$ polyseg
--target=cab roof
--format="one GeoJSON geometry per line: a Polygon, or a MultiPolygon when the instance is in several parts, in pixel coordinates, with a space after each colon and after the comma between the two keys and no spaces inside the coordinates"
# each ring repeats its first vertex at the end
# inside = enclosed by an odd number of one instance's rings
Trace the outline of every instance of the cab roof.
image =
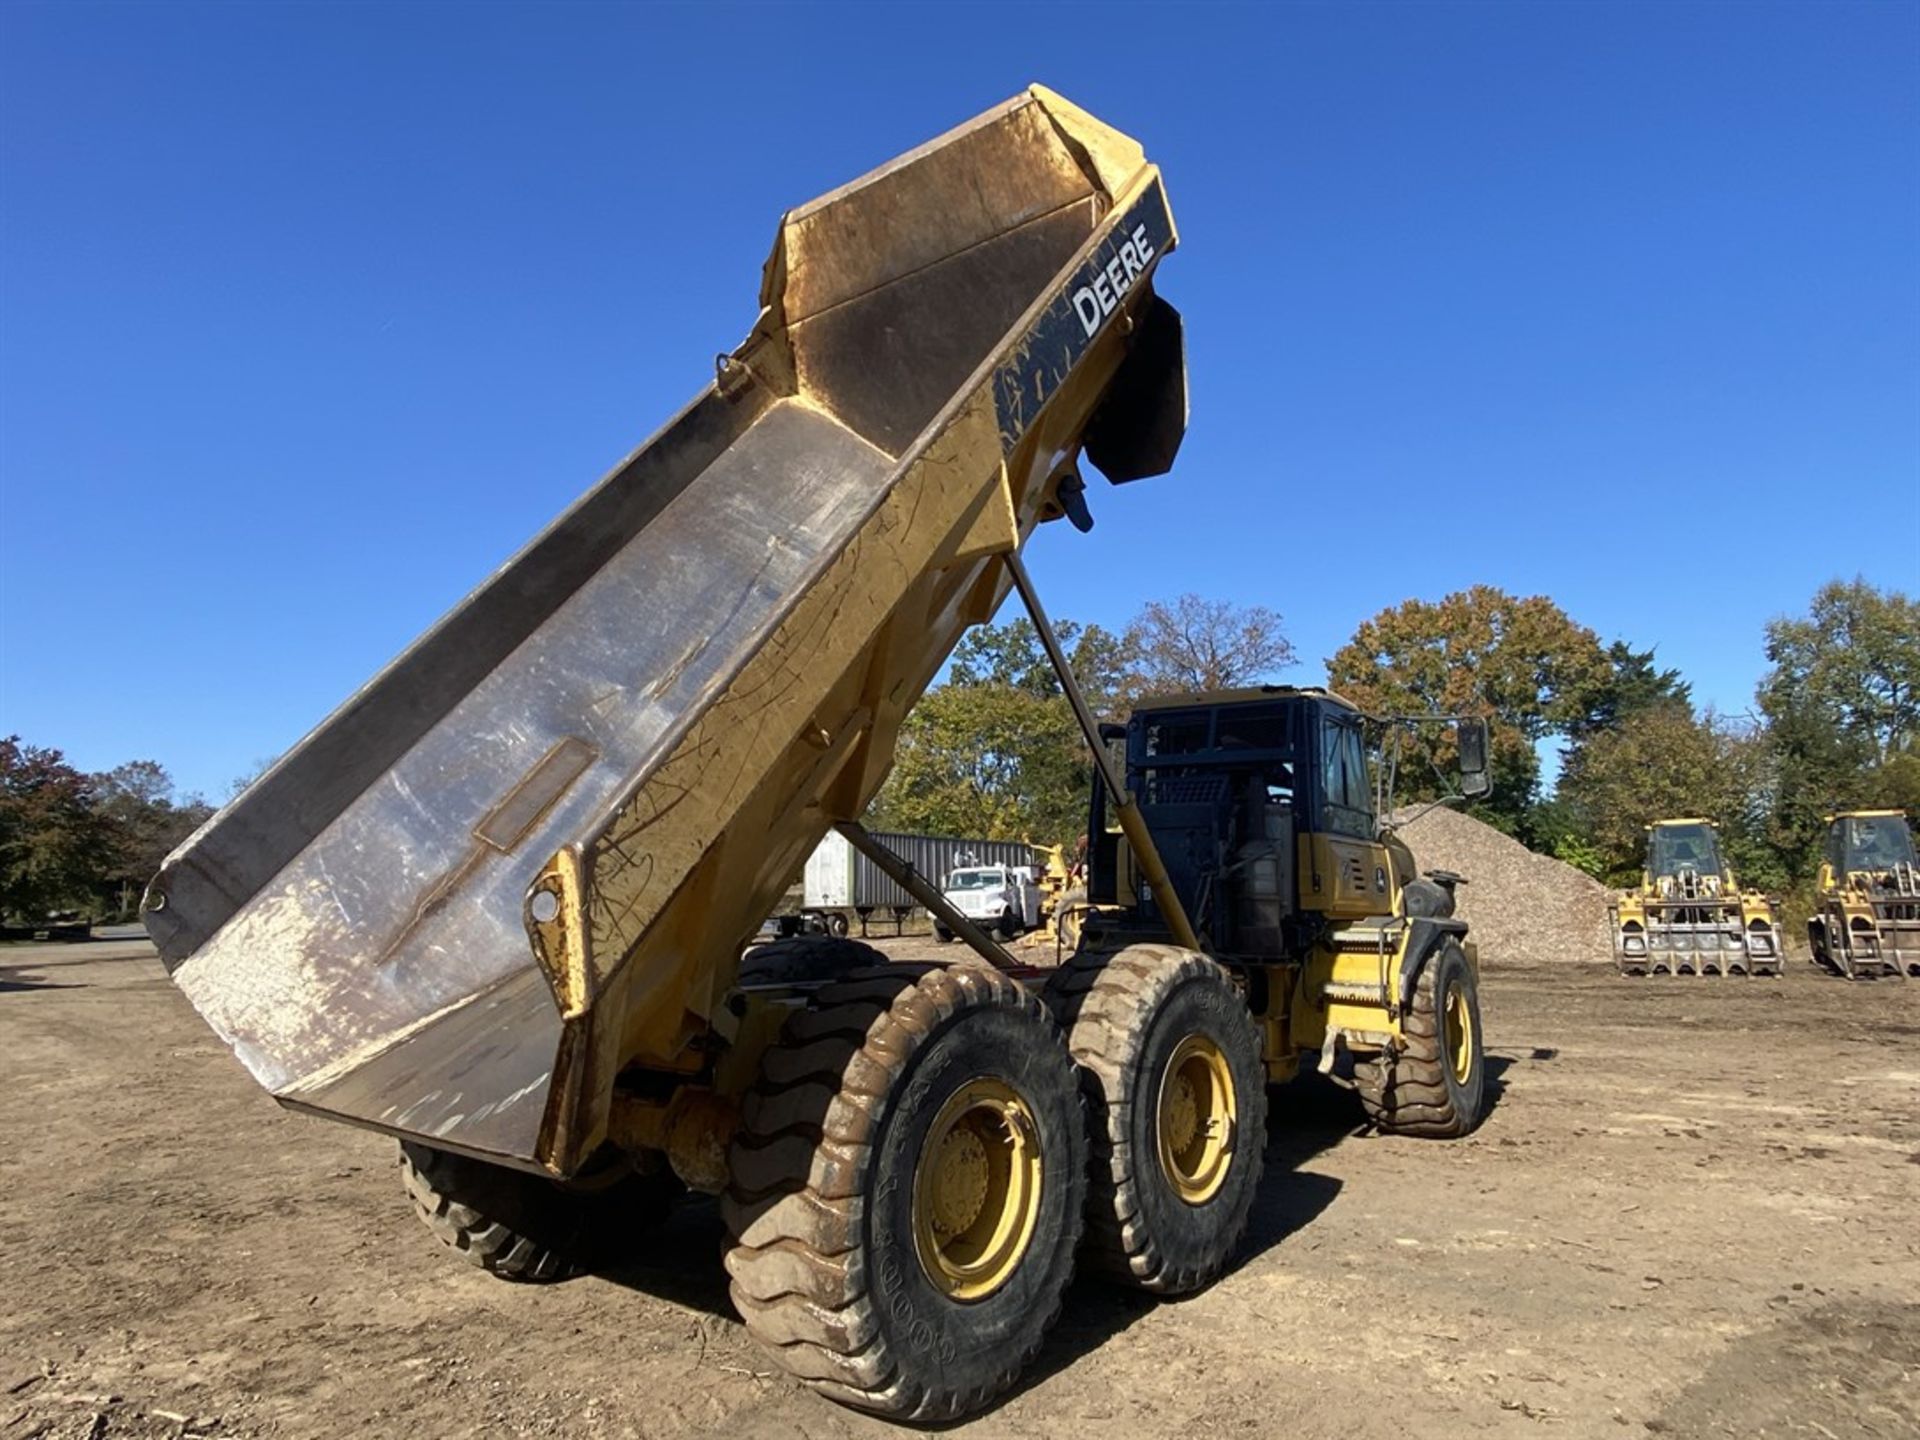
{"type": "Polygon", "coordinates": [[[1856,809],[1832,813],[1824,817],[1825,823],[1832,824],[1842,819],[1855,818],[1906,818],[1906,811],[1898,809],[1856,809]]]}
{"type": "Polygon", "coordinates": [[[1322,687],[1300,687],[1276,685],[1264,685],[1141,699],[1132,706],[1132,713],[1181,708],[1199,708],[1290,699],[1310,699],[1324,701],[1356,713],[1362,713],[1359,706],[1332,690],[1322,687]]]}
{"type": "Polygon", "coordinates": [[[1653,821],[1645,827],[1648,831],[1672,826],[1689,825],[1703,825],[1717,829],[1717,822],[1707,817],[1676,817],[1653,821]]]}

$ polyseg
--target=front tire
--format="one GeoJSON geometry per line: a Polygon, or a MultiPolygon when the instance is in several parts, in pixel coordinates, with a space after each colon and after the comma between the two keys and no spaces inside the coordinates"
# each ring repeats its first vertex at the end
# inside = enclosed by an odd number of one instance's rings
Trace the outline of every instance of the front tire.
{"type": "Polygon", "coordinates": [[[1089,1201],[1089,1257],[1109,1274],[1155,1294],[1180,1294],[1202,1288],[1223,1273],[1244,1233],[1263,1167],[1266,1113],[1266,1078],[1258,1029],[1226,970],[1204,956],[1172,946],[1142,943],[1113,954],[1081,956],[1067,963],[1048,986],[1048,999],[1081,1072],[1093,1139],[1093,1170],[1089,1201]]]}
{"type": "Polygon", "coordinates": [[[723,1210],[734,1243],[726,1259],[734,1302],[754,1337],[790,1372],[833,1400],[896,1418],[938,1422],[975,1412],[1008,1388],[1039,1347],[1058,1312],[1082,1231],[1087,1151],[1074,1069],[1042,1004],[1017,981],[981,965],[926,969],[901,966],[856,974],[818,993],[763,1059],[760,1078],[744,1103],[723,1210]]]}
{"type": "Polygon", "coordinates": [[[1448,939],[1422,969],[1412,1002],[1402,1019],[1404,1047],[1396,1058],[1356,1066],[1356,1085],[1368,1118],[1383,1131],[1429,1138],[1458,1138],[1477,1129],[1484,1106],[1486,1081],[1484,1052],[1476,979],[1458,942],[1448,939]]]}

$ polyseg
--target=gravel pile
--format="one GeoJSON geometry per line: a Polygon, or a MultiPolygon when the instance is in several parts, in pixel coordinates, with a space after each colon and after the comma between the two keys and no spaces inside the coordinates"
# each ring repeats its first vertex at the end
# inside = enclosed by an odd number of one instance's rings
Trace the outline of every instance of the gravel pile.
{"type": "Polygon", "coordinates": [[[1538,854],[1491,827],[1449,808],[1434,808],[1398,831],[1412,850],[1419,868],[1453,870],[1470,882],[1459,888],[1459,915],[1466,920],[1483,963],[1608,959],[1612,951],[1607,914],[1612,892],[1584,873],[1551,857],[1538,854]]]}

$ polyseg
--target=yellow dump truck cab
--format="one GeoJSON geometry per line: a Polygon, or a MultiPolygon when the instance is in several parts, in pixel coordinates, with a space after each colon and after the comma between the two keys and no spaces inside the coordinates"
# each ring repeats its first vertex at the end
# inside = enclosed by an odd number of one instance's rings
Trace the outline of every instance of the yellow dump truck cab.
{"type": "MultiPolygon", "coordinates": [[[[1452,899],[1458,877],[1440,871],[1422,878],[1407,847],[1380,824],[1369,762],[1367,717],[1341,696],[1322,689],[1263,687],[1153,701],[1102,732],[1111,745],[1124,746],[1126,783],[1202,949],[1238,976],[1261,1030],[1268,1078],[1280,1082],[1296,1074],[1301,1054],[1317,1052],[1320,1069],[1336,1074],[1341,1050],[1354,1057],[1357,1085],[1376,1119],[1387,1127],[1457,1135],[1477,1124],[1484,1090],[1476,959],[1452,899]],[[1437,1048],[1440,1103],[1412,1117],[1397,1101],[1412,1089],[1400,1061],[1437,1048]]],[[[1133,848],[1112,822],[1113,798],[1097,779],[1089,819],[1089,904],[1082,944],[1097,952],[1150,941],[1169,932],[1168,915],[1140,876],[1133,848]]]]}
{"type": "Polygon", "coordinates": [[[1646,858],[1639,887],[1617,895],[1610,916],[1616,965],[1623,975],[1779,975],[1783,948],[1772,900],[1762,893],[1741,890],[1722,850],[1717,823],[1703,816],[1659,820],[1647,826],[1646,858]]]}
{"type": "Polygon", "coordinates": [[[1827,816],[1828,834],[1818,878],[1816,907],[1807,924],[1813,961],[1849,978],[1870,978],[1883,975],[1920,976],[1920,879],[1917,875],[1913,836],[1905,813],[1897,810],[1858,810],[1827,816]]]}

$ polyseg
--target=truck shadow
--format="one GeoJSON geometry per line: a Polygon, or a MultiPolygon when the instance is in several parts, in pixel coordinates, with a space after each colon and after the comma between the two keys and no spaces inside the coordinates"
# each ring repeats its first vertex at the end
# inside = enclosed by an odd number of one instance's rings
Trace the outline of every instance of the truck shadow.
{"type": "MultiPolygon", "coordinates": [[[[1264,1172],[1250,1214],[1248,1228],[1227,1270],[1229,1277],[1313,1222],[1329,1207],[1343,1186],[1337,1177],[1303,1172],[1301,1167],[1363,1129],[1364,1118],[1348,1093],[1331,1085],[1298,1083],[1270,1091],[1264,1172]]],[[[1181,1299],[1149,1295],[1082,1273],[1069,1288],[1061,1316],[1039,1354],[1001,1404],[1072,1365],[1161,1306],[1181,1303],[1181,1299]]]]}
{"type": "Polygon", "coordinates": [[[0,993],[76,988],[87,988],[84,984],[72,982],[62,982],[46,979],[30,972],[49,968],[41,963],[24,967],[0,967],[0,993]]]}
{"type": "Polygon", "coordinates": [[[716,1197],[691,1194],[677,1206],[668,1221],[650,1233],[620,1263],[591,1267],[593,1275],[636,1292],[730,1320],[738,1319],[728,1297],[728,1280],[721,1261],[727,1238],[716,1197]]]}

